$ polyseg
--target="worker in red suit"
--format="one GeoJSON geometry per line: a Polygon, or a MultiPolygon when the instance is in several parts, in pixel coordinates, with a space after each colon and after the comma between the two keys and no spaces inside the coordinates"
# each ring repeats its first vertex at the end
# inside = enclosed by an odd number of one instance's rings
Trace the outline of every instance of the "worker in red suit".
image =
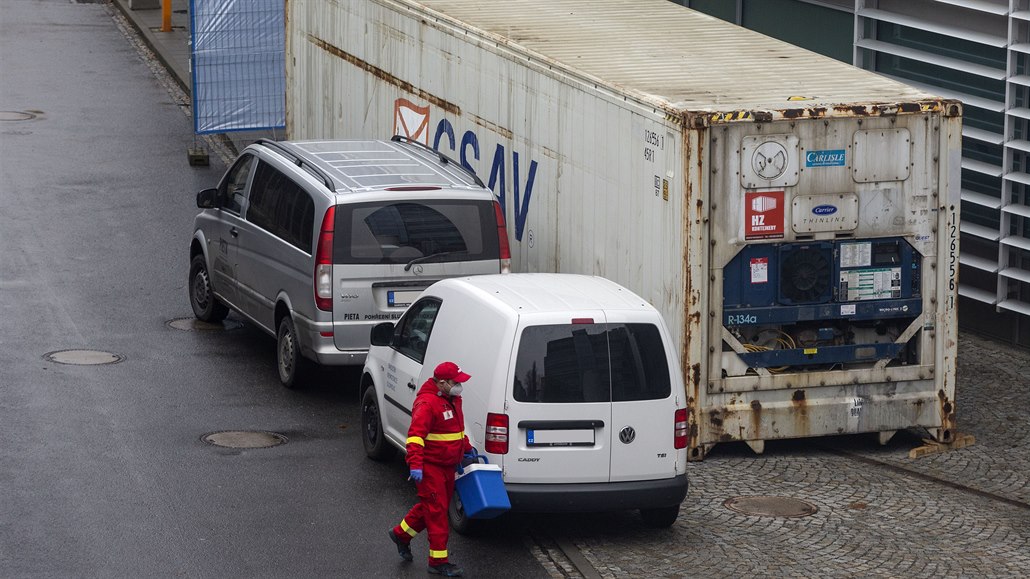
{"type": "Polygon", "coordinates": [[[419,501],[389,534],[401,557],[408,561],[413,560],[409,542],[424,529],[428,530],[429,546],[428,573],[452,577],[461,576],[464,570],[448,561],[447,545],[449,534],[448,508],[455,484],[455,473],[464,457],[472,458],[477,454],[464,433],[461,392],[462,384],[471,377],[452,362],[443,362],[435,368],[433,376],[422,385],[414,401],[406,448],[406,458],[410,471],[410,479],[416,481],[419,501]]]}

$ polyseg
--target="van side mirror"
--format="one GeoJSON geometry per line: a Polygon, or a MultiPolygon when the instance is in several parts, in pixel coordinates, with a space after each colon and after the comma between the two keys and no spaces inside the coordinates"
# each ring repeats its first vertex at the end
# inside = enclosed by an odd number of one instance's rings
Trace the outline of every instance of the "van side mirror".
{"type": "Polygon", "coordinates": [[[391,322],[382,322],[372,327],[371,332],[370,341],[373,346],[389,346],[392,340],[394,332],[394,324],[391,322]]]}
{"type": "Polygon", "coordinates": [[[197,195],[197,207],[202,209],[217,208],[218,191],[216,188],[211,188],[200,191],[197,195]]]}

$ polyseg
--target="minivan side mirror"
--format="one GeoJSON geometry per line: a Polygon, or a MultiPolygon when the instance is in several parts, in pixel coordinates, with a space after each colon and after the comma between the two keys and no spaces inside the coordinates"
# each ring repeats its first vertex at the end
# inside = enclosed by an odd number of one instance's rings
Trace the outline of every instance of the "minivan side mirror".
{"type": "Polygon", "coordinates": [[[370,341],[373,346],[387,346],[391,343],[394,332],[394,323],[390,322],[382,322],[372,327],[371,332],[370,341]]]}
{"type": "Polygon", "coordinates": [[[197,207],[203,209],[213,208],[217,207],[218,190],[215,188],[211,188],[200,191],[197,195],[197,207]]]}

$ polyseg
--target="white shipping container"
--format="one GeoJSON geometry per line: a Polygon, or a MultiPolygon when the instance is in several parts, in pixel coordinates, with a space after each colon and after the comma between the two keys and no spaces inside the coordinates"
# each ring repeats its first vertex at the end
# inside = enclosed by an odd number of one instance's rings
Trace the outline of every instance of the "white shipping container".
{"type": "Polygon", "coordinates": [[[438,149],[479,174],[505,207],[514,271],[586,273],[610,278],[640,294],[660,310],[673,330],[681,354],[695,460],[720,441],[746,441],[759,453],[765,440],[877,431],[884,444],[897,429],[923,426],[940,442],[954,437],[954,421],[961,105],[661,0],[375,0],[336,2],[289,0],[287,17],[287,129],[290,138],[385,138],[399,133],[438,149]]]}

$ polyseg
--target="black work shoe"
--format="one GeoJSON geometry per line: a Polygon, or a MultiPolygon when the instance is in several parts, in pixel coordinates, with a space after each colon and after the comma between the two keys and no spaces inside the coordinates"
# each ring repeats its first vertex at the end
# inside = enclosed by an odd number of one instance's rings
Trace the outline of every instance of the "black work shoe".
{"type": "Polygon", "coordinates": [[[413,561],[413,556],[409,545],[400,539],[391,528],[388,532],[390,538],[396,545],[398,553],[404,561],[413,561]]]}
{"type": "Polygon", "coordinates": [[[436,566],[432,565],[428,565],[428,572],[431,574],[438,574],[447,577],[458,577],[463,575],[463,569],[454,564],[447,562],[436,566]]]}

